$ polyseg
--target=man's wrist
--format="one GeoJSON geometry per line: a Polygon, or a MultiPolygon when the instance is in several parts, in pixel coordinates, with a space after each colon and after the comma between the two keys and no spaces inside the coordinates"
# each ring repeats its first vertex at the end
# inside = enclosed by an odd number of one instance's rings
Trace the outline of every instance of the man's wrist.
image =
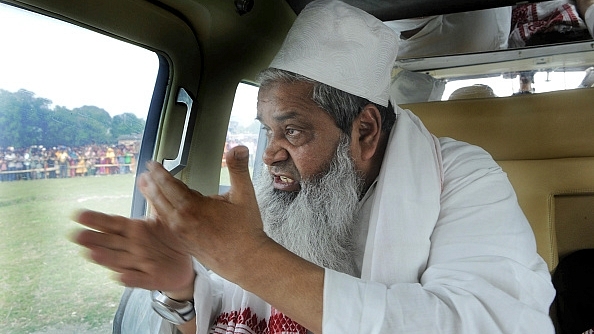
{"type": "Polygon", "coordinates": [[[194,307],[194,300],[180,301],[172,299],[157,290],[153,290],[151,293],[152,304],[151,305],[154,311],[166,320],[176,325],[183,325],[195,318],[196,314],[194,307]]]}
{"type": "Polygon", "coordinates": [[[193,294],[179,293],[174,293],[165,291],[161,291],[162,294],[175,301],[182,302],[193,300],[193,294]]]}
{"type": "Polygon", "coordinates": [[[194,289],[194,282],[196,277],[196,273],[193,278],[189,284],[182,288],[177,290],[163,291],[161,291],[161,293],[174,300],[183,302],[184,301],[188,301],[193,299],[194,289]]]}

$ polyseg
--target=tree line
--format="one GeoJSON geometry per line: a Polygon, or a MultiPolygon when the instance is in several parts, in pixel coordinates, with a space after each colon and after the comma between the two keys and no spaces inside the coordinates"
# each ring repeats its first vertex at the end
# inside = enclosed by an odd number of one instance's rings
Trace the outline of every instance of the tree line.
{"type": "Polygon", "coordinates": [[[119,137],[123,135],[141,134],[144,130],[145,120],[131,113],[116,115],[112,118],[106,110],[95,106],[84,106],[70,110],[61,106],[50,108],[52,101],[46,98],[36,97],[34,93],[23,89],[13,93],[5,90],[0,89],[0,147],[27,147],[35,145],[42,145],[49,147],[62,145],[72,147],[93,144],[116,144],[119,137]]]}

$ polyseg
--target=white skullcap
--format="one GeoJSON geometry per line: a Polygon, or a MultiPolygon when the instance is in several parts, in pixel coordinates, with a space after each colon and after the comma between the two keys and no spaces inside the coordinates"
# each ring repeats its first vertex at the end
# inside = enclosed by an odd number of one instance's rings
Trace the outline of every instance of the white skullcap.
{"type": "Polygon", "coordinates": [[[449,100],[474,99],[477,98],[484,98],[497,97],[491,87],[487,85],[481,84],[476,84],[471,86],[467,86],[459,88],[452,92],[448,99],[449,100]]]}
{"type": "Polygon", "coordinates": [[[391,72],[397,53],[397,35],[379,20],[366,12],[336,0],[313,1],[304,8],[295,21],[278,53],[270,65],[271,67],[296,73],[354,95],[365,98],[374,103],[388,107],[391,72]]]}

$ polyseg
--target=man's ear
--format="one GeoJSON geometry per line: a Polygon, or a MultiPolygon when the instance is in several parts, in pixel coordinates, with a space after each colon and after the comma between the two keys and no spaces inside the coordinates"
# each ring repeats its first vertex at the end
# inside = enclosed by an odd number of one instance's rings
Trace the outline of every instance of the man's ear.
{"type": "Polygon", "coordinates": [[[381,116],[379,110],[372,104],[367,104],[353,122],[352,137],[352,144],[357,146],[353,148],[352,152],[357,155],[355,159],[359,159],[363,162],[369,161],[376,153],[379,146],[381,134],[381,116]]]}

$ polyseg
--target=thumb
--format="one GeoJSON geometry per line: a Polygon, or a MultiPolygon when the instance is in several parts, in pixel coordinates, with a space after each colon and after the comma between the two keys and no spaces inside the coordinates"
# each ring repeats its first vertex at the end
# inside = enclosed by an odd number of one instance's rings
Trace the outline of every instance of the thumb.
{"type": "Polygon", "coordinates": [[[255,195],[253,185],[251,181],[249,167],[248,168],[249,156],[249,151],[247,147],[243,146],[236,146],[227,152],[226,156],[225,156],[230,178],[231,187],[229,193],[229,200],[233,203],[244,203],[247,201],[255,201],[255,195]]]}

